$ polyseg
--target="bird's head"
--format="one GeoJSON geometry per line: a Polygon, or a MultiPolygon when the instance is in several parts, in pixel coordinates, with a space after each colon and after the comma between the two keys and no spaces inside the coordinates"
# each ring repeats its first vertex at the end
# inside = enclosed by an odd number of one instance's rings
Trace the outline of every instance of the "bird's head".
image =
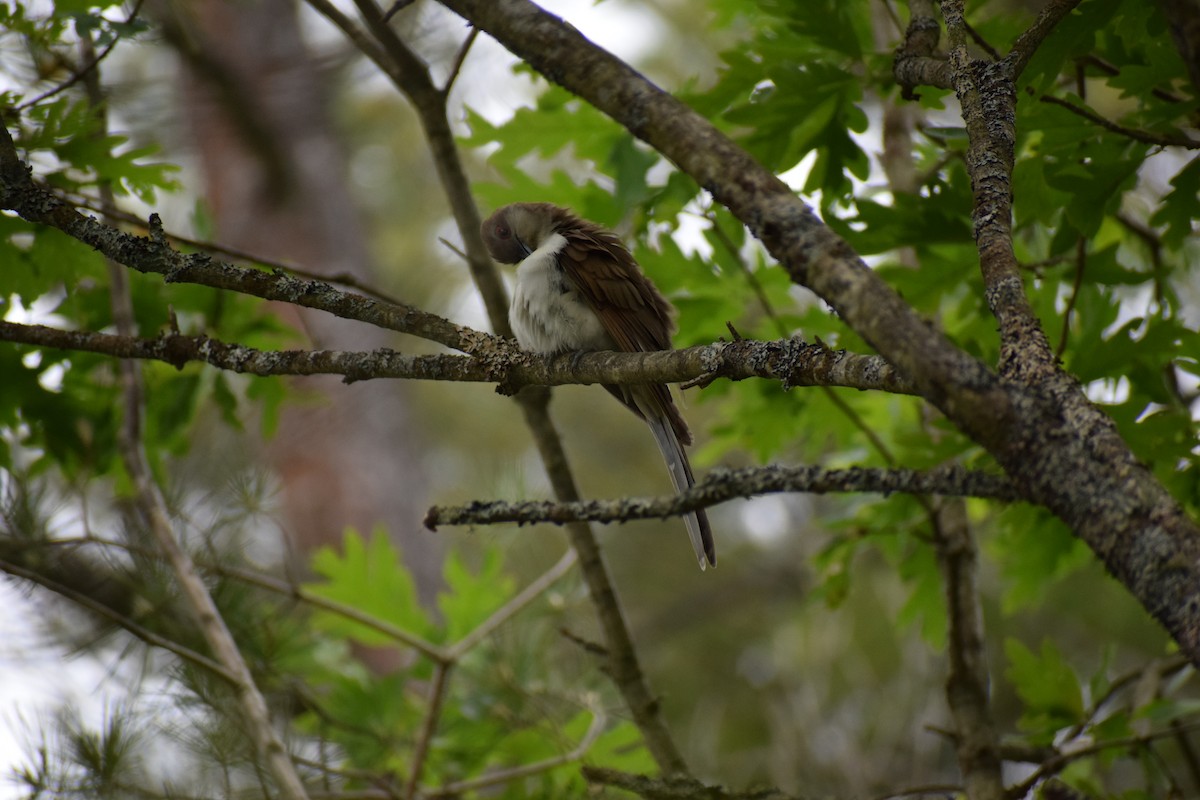
{"type": "Polygon", "coordinates": [[[556,207],[542,203],[515,203],[503,207],[494,212],[482,225],[482,237],[491,256],[499,263],[515,264],[523,260],[541,245],[554,231],[556,207]]]}

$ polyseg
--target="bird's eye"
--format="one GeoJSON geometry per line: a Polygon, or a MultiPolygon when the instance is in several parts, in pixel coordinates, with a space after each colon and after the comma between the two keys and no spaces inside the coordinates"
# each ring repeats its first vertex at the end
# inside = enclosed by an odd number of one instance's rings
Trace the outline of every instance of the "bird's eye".
{"type": "Polygon", "coordinates": [[[510,229],[505,224],[498,224],[495,229],[496,236],[500,239],[506,239],[510,237],[511,233],[510,229]]]}

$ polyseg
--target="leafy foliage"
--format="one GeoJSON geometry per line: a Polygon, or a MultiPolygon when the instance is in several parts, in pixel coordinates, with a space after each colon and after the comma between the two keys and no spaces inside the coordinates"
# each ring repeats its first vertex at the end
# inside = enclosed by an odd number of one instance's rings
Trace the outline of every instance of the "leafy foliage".
{"type": "MultiPolygon", "coordinates": [[[[578,760],[639,774],[655,766],[586,647],[588,624],[569,613],[580,586],[549,592],[478,640],[471,637],[512,602],[522,581],[500,538],[466,544],[444,559],[436,601],[426,598],[386,528],[354,532],[312,557],[310,579],[282,586],[246,554],[260,492],[236,502],[198,477],[171,482],[218,436],[249,436],[251,417],[269,435],[284,404],[309,402],[293,384],[153,364],[145,368],[145,439],[181,529],[297,751],[311,755],[307,777],[344,791],[452,786],[459,797],[571,797],[589,794],[578,760]],[[391,654],[388,670],[369,670],[361,655],[376,649],[391,654]]],[[[625,602],[675,730],[705,774],[734,784],[769,781],[808,793],[881,794],[911,770],[948,771],[937,744],[922,748],[911,732],[939,685],[949,636],[944,584],[933,542],[934,499],[899,496],[819,498],[787,518],[774,539],[753,510],[724,518],[731,554],[701,597],[665,575],[641,539],[626,568],[632,601],[625,602]]],[[[1194,130],[1200,105],[1156,8],[1140,0],[1084,0],[1037,52],[1020,79],[1013,188],[1014,245],[1029,298],[1064,365],[1105,409],[1134,452],[1192,513],[1200,513],[1196,406],[1200,359],[1195,302],[1200,161],[1164,143],[1194,130]]],[[[923,316],[972,354],[994,365],[1000,349],[978,268],[966,141],[950,92],[925,88],[909,101],[892,85],[892,49],[901,31],[868,0],[711,0],[667,20],[665,53],[694,25],[719,49],[710,80],[671,74],[686,101],[811,200],[821,217],[923,316]],[[884,129],[899,109],[912,115],[900,151],[884,129]]],[[[1095,566],[1093,555],[1044,509],[969,501],[965,510],[981,549],[982,603],[995,662],[994,711],[1013,749],[1057,746],[1068,758],[1060,780],[1094,798],[1177,794],[1200,709],[1192,672],[1095,566]]],[[[577,97],[534,77],[535,97],[503,123],[467,107],[461,146],[480,160],[475,195],[485,209],[533,198],[558,203],[617,230],[679,312],[677,346],[704,344],[731,334],[763,339],[795,336],[862,353],[870,346],[774,265],[738,221],[671,164],[577,97]]],[[[132,513],[116,447],[122,397],[114,362],[98,355],[0,345],[0,485],[4,490],[0,560],[134,588],[112,602],[124,618],[201,655],[206,647],[179,612],[178,593],[132,513]]],[[[133,206],[183,203],[207,236],[205,213],[150,130],[113,132],[72,80],[81,37],[98,50],[144,38],[149,22],[117,16],[114,4],[61,0],[40,16],[23,3],[0,3],[0,55],[14,82],[0,101],[22,156],[65,201],[96,209],[102,187],[133,206]]],[[[93,620],[78,647],[120,664],[142,659],[146,683],[170,688],[169,722],[124,705],[97,725],[64,715],[17,776],[32,796],[170,795],[176,791],[266,793],[226,686],[192,658],[164,654],[93,620]],[[165,784],[143,767],[159,739],[179,751],[179,769],[165,784]]],[[[985,453],[918,399],[751,381],[710,384],[697,394],[698,462],[996,468],[985,453]]],[[[0,214],[0,305],[6,318],[95,332],[111,327],[108,266],[97,253],[64,235],[0,214]]],[[[174,328],[268,349],[293,344],[297,336],[252,298],[131,274],[131,298],[141,336],[174,328]]],[[[1033,20],[1022,5],[973,1],[967,12],[978,39],[1002,52],[1033,20]]],[[[479,441],[458,452],[445,443],[430,463],[481,461],[479,441]]]]}

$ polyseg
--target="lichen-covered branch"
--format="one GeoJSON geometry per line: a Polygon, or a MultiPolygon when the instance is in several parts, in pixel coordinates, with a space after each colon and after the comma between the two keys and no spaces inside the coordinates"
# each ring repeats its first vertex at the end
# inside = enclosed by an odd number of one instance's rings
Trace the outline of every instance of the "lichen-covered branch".
{"type": "Polygon", "coordinates": [[[830,469],[808,466],[769,465],[765,467],[711,470],[693,487],[681,493],[662,497],[580,501],[569,503],[543,502],[474,502],[462,506],[430,508],[425,520],[425,526],[506,523],[529,524],[543,522],[562,524],[576,521],[615,522],[676,516],[738,498],[785,492],[803,492],[812,494],[864,492],[973,497],[1012,502],[1021,499],[1016,487],[1004,476],[965,469],[956,465],[928,470],[866,468],[830,469]]]}
{"type": "Polygon", "coordinates": [[[130,234],[83,215],[32,180],[29,166],[21,161],[8,130],[0,124],[0,206],[29,221],[53,227],[102,253],[106,257],[138,272],[161,275],[167,282],[192,283],[325,311],[337,316],[424,338],[470,354],[496,337],[466,328],[410,306],[397,305],[337,289],[324,282],[293,277],[280,271],[256,270],[214,260],[207,254],[183,254],[171,247],[154,215],[151,219],[150,236],[142,237],[130,234]]]}
{"type": "Polygon", "coordinates": [[[909,0],[910,18],[902,44],[897,48],[893,62],[893,74],[898,84],[904,88],[905,96],[910,98],[913,88],[920,86],[930,86],[946,89],[952,88],[952,78],[949,62],[945,55],[935,52],[940,36],[940,26],[933,14],[933,0],[909,0]]]}
{"type": "Polygon", "coordinates": [[[190,362],[206,363],[223,370],[260,376],[329,374],[344,376],[347,382],[380,378],[499,383],[508,395],[528,385],[708,382],[718,379],[740,380],[754,377],[778,380],[788,389],[798,386],[833,386],[911,394],[913,389],[880,357],[831,350],[797,340],[724,342],[679,350],[644,353],[605,352],[548,356],[516,351],[508,345],[493,352],[482,346],[477,356],[441,355],[407,355],[387,349],[368,351],[297,350],[266,351],[201,336],[167,333],[152,338],[67,330],[0,320],[0,340],[56,349],[101,353],[112,357],[163,361],[179,368],[190,362]]]}
{"type": "Polygon", "coordinates": [[[972,218],[987,302],[1000,327],[1001,349],[1000,372],[1028,382],[1037,382],[1056,369],[1056,361],[1045,334],[1026,297],[1023,280],[1012,242],[1012,172],[1015,156],[1016,69],[1026,60],[1043,37],[1021,37],[1024,48],[997,62],[973,59],[967,50],[963,3],[959,0],[941,0],[949,40],[953,87],[961,105],[968,134],[966,161],[973,192],[972,218]]]}

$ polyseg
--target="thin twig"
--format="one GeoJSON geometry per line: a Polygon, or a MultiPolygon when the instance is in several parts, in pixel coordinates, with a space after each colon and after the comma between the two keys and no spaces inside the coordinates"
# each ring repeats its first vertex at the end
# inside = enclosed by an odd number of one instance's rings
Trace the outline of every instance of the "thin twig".
{"type": "Polygon", "coordinates": [[[1061,107],[1105,129],[1117,134],[1145,144],[1164,147],[1179,147],[1187,149],[1200,149],[1200,141],[1189,137],[1155,133],[1123,126],[1113,122],[1088,109],[1061,98],[1050,95],[1044,95],[1039,98],[1041,102],[1061,107]]]}
{"type": "Polygon", "coordinates": [[[352,606],[323,597],[300,585],[252,571],[218,565],[212,568],[219,573],[272,592],[300,600],[314,607],[356,622],[383,636],[414,649],[440,664],[447,663],[452,660],[444,649],[386,621],[352,606]]]}
{"type": "Polygon", "coordinates": [[[960,794],[964,791],[962,786],[957,784],[927,784],[907,788],[876,796],[871,800],[892,800],[929,795],[947,796],[960,794]]]}
{"type": "Polygon", "coordinates": [[[993,61],[997,61],[1002,58],[1001,54],[972,26],[964,19],[963,25],[967,33],[976,44],[978,46],[988,54],[993,61]]]}
{"type": "Polygon", "coordinates": [[[408,800],[415,800],[431,743],[436,731],[447,689],[452,663],[439,663],[435,665],[433,679],[425,715],[417,738],[409,769],[410,773],[404,796],[408,800]]]}
{"type": "Polygon", "coordinates": [[[405,8],[413,4],[416,0],[396,0],[383,16],[384,22],[389,22],[394,15],[405,8]]]}
{"type": "MultiPolygon", "coordinates": [[[[1110,76],[1116,76],[1120,74],[1120,69],[1114,65],[1095,55],[1088,55],[1081,58],[1080,62],[1085,65],[1094,66],[1101,71],[1110,76]]],[[[1183,98],[1168,91],[1159,88],[1151,89],[1151,94],[1160,99],[1170,103],[1179,103],[1183,102],[1183,98]]]]}
{"type": "Polygon", "coordinates": [[[1163,259],[1163,243],[1158,233],[1148,226],[1123,212],[1118,212],[1115,216],[1116,220],[1145,243],[1150,250],[1151,262],[1154,275],[1154,292],[1155,300],[1161,311],[1165,298],[1165,273],[1163,259]]]}
{"type": "Polygon", "coordinates": [[[538,774],[581,759],[587,753],[603,731],[607,721],[604,713],[597,708],[593,712],[593,719],[587,731],[576,747],[562,755],[508,769],[497,770],[481,777],[453,782],[437,787],[422,789],[421,796],[428,798],[455,798],[472,791],[483,789],[538,774]]]}
{"type": "Polygon", "coordinates": [[[1157,739],[1176,736],[1181,732],[1188,733],[1200,730],[1200,720],[1189,723],[1182,723],[1177,727],[1173,726],[1167,729],[1142,735],[1104,741],[1057,754],[1041,765],[1025,779],[1009,788],[1005,793],[1007,800],[1018,800],[1027,796],[1032,789],[1045,779],[1058,773],[1074,761],[1111,750],[1116,750],[1141,747],[1147,742],[1157,739]]]}
{"type": "MultiPolygon", "coordinates": [[[[764,312],[771,321],[780,337],[787,338],[790,334],[766,294],[765,290],[732,240],[720,225],[715,214],[705,215],[718,239],[734,261],[754,293],[764,312]]],[[[867,439],[888,465],[895,465],[895,460],[889,449],[872,427],[855,410],[831,388],[824,385],[820,387],[828,401],[834,405],[867,439]]]]}
{"type": "Polygon", "coordinates": [[[905,27],[891,1],[892,0],[880,0],[880,4],[883,8],[886,15],[889,19],[894,27],[897,34],[903,34],[905,27]]]}
{"type": "Polygon", "coordinates": [[[443,86],[440,91],[443,96],[447,97],[460,73],[469,52],[479,33],[479,28],[471,27],[470,31],[462,44],[458,50],[447,77],[443,86]]]}
{"type": "MultiPolygon", "coordinates": [[[[340,285],[395,305],[405,305],[401,301],[349,272],[324,273],[304,269],[292,263],[264,257],[243,249],[164,231],[165,238],[170,242],[204,252],[249,262],[261,267],[284,272],[302,277],[340,285]]],[[[111,219],[146,230],[150,229],[146,219],[118,208],[103,210],[101,204],[83,194],[68,194],[63,196],[73,207],[103,213],[111,219]]]]}
{"type": "Polygon", "coordinates": [[[518,613],[565,575],[577,562],[577,554],[573,549],[569,549],[556,564],[526,586],[523,590],[447,650],[447,657],[457,660],[496,629],[518,613]]]}
{"type": "MultiPolygon", "coordinates": [[[[123,38],[123,32],[117,31],[110,42],[98,54],[93,52],[90,56],[86,57],[82,66],[78,67],[66,80],[47,91],[14,107],[12,111],[18,113],[42,102],[72,87],[96,70],[99,65],[114,49],[123,38]]],[[[133,23],[140,13],[144,0],[137,0],[134,7],[124,21],[123,25],[127,26],[133,23]]]]}
{"type": "Polygon", "coordinates": [[[1198,756],[1195,748],[1179,720],[1175,719],[1171,721],[1170,725],[1183,760],[1186,766],[1193,785],[1193,795],[1200,791],[1200,756],[1198,756]]]}
{"type": "Polygon", "coordinates": [[[469,261],[469,258],[463,250],[448,240],[443,237],[438,237],[438,241],[444,246],[460,258],[465,262],[469,261]]]}
{"type": "Polygon", "coordinates": [[[164,650],[187,662],[211,672],[233,686],[237,685],[237,677],[223,665],[201,654],[150,630],[106,605],[73,588],[6,560],[0,560],[0,571],[36,584],[63,597],[97,615],[112,622],[147,644],[164,650]]]}
{"type": "Polygon", "coordinates": [[[1075,267],[1073,285],[1064,310],[1062,327],[1059,344],[1056,349],[1056,357],[1061,358],[1068,344],[1073,313],[1081,290],[1087,262],[1087,241],[1084,237],[1080,236],[1077,241],[1075,259],[1074,258],[1075,267]]]}

